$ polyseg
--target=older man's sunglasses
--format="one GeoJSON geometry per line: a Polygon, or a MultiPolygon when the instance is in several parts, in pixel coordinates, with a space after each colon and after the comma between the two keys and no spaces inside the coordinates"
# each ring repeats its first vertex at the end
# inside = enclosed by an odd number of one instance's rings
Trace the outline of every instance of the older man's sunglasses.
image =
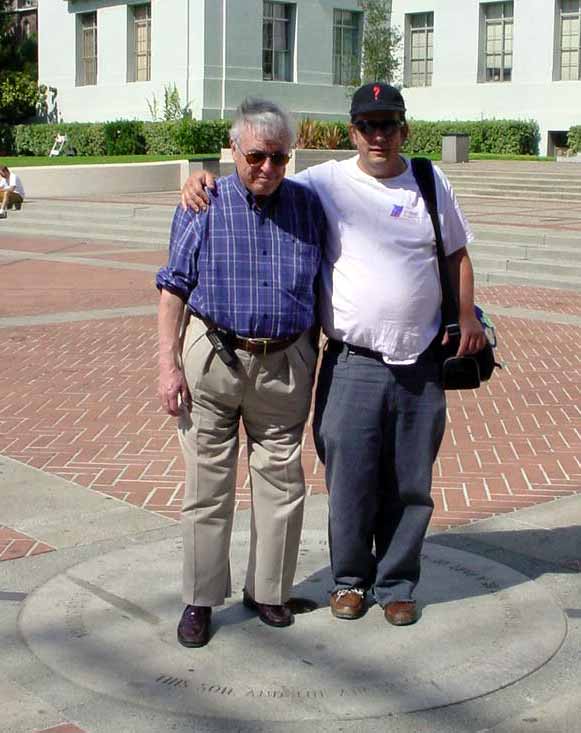
{"type": "Polygon", "coordinates": [[[246,153],[239,148],[241,153],[249,165],[254,166],[262,165],[269,158],[274,166],[285,166],[289,161],[293,153],[286,153],[278,152],[268,153],[264,151],[250,151],[246,153]]]}
{"type": "Polygon", "coordinates": [[[354,121],[353,124],[357,129],[360,132],[365,135],[368,135],[377,131],[380,131],[385,134],[389,135],[394,134],[396,130],[401,129],[406,123],[402,120],[385,119],[375,120],[367,120],[363,119],[354,121]]]}

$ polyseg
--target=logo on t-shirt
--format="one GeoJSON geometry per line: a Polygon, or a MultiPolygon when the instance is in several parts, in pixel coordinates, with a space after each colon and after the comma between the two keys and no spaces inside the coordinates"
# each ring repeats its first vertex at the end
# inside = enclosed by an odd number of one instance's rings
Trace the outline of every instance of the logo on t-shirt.
{"type": "Polygon", "coordinates": [[[391,217],[398,218],[401,216],[404,210],[404,206],[400,205],[393,205],[390,215],[391,217]]]}

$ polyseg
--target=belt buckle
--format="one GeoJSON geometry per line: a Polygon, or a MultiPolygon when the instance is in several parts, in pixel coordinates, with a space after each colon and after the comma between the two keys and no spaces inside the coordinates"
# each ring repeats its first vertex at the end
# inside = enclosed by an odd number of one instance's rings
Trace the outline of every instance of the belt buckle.
{"type": "Polygon", "coordinates": [[[252,338],[247,340],[254,344],[258,345],[262,345],[262,351],[257,353],[264,356],[268,354],[267,348],[270,340],[265,338],[252,338]]]}

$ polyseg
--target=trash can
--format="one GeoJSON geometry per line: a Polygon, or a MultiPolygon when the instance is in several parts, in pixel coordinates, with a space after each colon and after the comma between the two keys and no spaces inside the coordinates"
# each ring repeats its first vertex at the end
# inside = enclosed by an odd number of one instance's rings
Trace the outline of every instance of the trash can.
{"type": "Polygon", "coordinates": [[[469,161],[469,135],[465,133],[450,133],[442,136],[442,162],[447,163],[463,163],[469,161]]]}

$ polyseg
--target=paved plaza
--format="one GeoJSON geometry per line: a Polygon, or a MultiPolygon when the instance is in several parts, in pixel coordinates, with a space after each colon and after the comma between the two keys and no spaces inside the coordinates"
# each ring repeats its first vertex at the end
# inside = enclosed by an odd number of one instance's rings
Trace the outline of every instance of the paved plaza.
{"type": "MultiPolygon", "coordinates": [[[[0,498],[0,635],[8,641],[0,662],[0,728],[7,733],[136,731],[302,731],[308,722],[325,731],[579,731],[581,651],[581,291],[514,285],[478,286],[476,299],[493,318],[499,340],[497,357],[505,367],[478,391],[448,393],[448,430],[434,471],[434,512],[419,593],[424,618],[412,629],[389,629],[374,606],[359,622],[340,622],[330,617],[327,596],[330,583],[325,533],[326,493],[323,469],[315,455],[310,423],[304,437],[304,464],[309,495],[296,592],[320,603],[316,612],[298,617],[290,630],[265,629],[241,606],[239,592],[218,615],[214,638],[205,650],[184,650],[175,643],[175,627],[181,607],[179,510],[183,488],[183,467],[173,419],[161,412],[156,395],[157,361],[155,272],[166,258],[167,241],[158,235],[125,241],[93,235],[93,222],[100,211],[126,222],[137,209],[169,222],[177,194],[120,197],[116,202],[60,201],[63,212],[86,212],[86,236],[65,237],[51,224],[43,236],[0,231],[0,333],[0,498]]],[[[560,234],[581,249],[581,211],[563,201],[546,209],[537,201],[469,198],[461,202],[473,226],[541,237],[560,234]]],[[[237,520],[233,546],[234,589],[241,590],[250,494],[242,440],[237,485],[237,520]]],[[[45,202],[31,200],[14,218],[41,212],[45,202]]]]}

